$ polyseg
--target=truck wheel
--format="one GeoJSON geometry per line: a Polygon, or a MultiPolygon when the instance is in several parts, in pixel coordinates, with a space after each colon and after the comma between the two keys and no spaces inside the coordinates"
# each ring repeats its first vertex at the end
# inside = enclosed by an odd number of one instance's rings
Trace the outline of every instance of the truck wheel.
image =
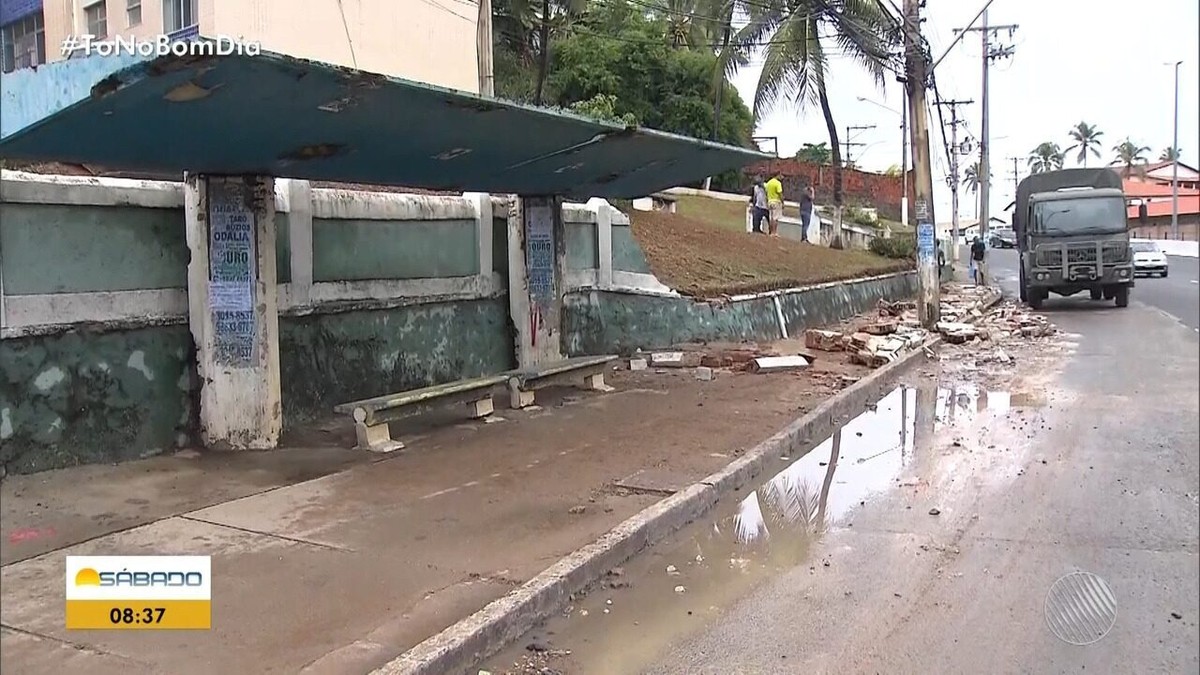
{"type": "Polygon", "coordinates": [[[1042,289],[1034,289],[1028,292],[1028,303],[1033,310],[1040,310],[1047,295],[1042,289]]]}
{"type": "Polygon", "coordinates": [[[1028,298],[1028,292],[1025,280],[1025,274],[1022,266],[1019,275],[1019,294],[1021,302],[1027,302],[1028,298]]]}
{"type": "Polygon", "coordinates": [[[1100,288],[1094,288],[1090,290],[1090,299],[1094,301],[1098,301],[1103,299],[1103,290],[1100,288]]]}
{"type": "Polygon", "coordinates": [[[1129,286],[1121,286],[1115,289],[1115,303],[1117,307],[1122,308],[1127,307],[1129,300],[1129,286]]]}

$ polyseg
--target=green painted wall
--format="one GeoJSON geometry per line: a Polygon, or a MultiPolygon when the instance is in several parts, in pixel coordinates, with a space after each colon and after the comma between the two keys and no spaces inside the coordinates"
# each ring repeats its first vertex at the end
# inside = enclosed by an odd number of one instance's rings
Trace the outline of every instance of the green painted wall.
{"type": "Polygon", "coordinates": [[[383,279],[400,279],[472,276],[478,273],[478,242],[474,220],[409,221],[359,220],[337,220],[313,218],[314,282],[383,279]]]}
{"type": "Polygon", "coordinates": [[[276,232],[276,255],[277,283],[290,283],[292,280],[291,276],[290,259],[291,248],[290,243],[289,217],[287,213],[277,212],[275,216],[276,232]]]}
{"type": "Polygon", "coordinates": [[[48,205],[0,203],[0,248],[3,252],[3,286],[6,294],[15,295],[174,288],[186,288],[186,268],[189,260],[183,211],[179,209],[156,209],[140,207],[115,207],[48,205]]]}
{"type": "Polygon", "coordinates": [[[340,403],[508,370],[513,367],[513,348],[506,297],[476,301],[420,305],[384,310],[373,310],[280,318],[280,349],[282,389],[285,425],[331,414],[332,407],[340,403]]]}
{"type": "Polygon", "coordinates": [[[9,473],[26,473],[87,463],[106,463],[134,459],[169,451],[188,441],[196,426],[197,409],[193,402],[196,389],[192,340],[186,325],[101,333],[76,331],[47,336],[0,340],[0,461],[9,473]]]}
{"type": "Polygon", "coordinates": [[[611,229],[612,235],[613,269],[621,271],[648,274],[652,273],[644,254],[634,236],[630,227],[614,224],[611,229]]]}
{"type": "MultiPolygon", "coordinates": [[[[713,304],[682,298],[590,291],[566,295],[562,323],[564,350],[572,356],[595,354],[628,354],[637,349],[660,349],[683,343],[722,340],[773,340],[781,337],[774,304],[769,297],[734,303],[713,304]]],[[[897,299],[914,297],[916,290],[916,274],[910,273],[873,281],[848,283],[782,296],[781,305],[790,335],[799,335],[806,329],[831,324],[874,307],[880,298],[897,299]]]]}
{"type": "Polygon", "coordinates": [[[597,233],[597,225],[593,223],[575,223],[565,222],[564,228],[566,247],[566,268],[574,270],[599,269],[599,264],[597,233]]]}

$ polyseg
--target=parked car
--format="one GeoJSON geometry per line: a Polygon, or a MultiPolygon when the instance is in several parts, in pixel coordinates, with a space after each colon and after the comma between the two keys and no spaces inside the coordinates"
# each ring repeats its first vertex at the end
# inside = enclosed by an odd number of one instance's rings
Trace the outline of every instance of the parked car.
{"type": "Polygon", "coordinates": [[[1159,275],[1164,278],[1168,276],[1168,261],[1166,256],[1154,241],[1146,240],[1132,240],[1130,244],[1133,255],[1133,263],[1135,276],[1142,275],[1150,276],[1159,275]]]}
{"type": "Polygon", "coordinates": [[[1015,248],[1016,244],[1015,233],[1012,229],[1006,228],[999,228],[991,230],[988,244],[993,248],[1015,248]]]}

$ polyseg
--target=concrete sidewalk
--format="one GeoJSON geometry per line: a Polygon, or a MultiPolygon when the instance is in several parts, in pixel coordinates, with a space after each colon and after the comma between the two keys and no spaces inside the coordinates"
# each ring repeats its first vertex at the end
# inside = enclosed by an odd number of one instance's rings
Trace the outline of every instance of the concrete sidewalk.
{"type": "Polygon", "coordinates": [[[801,374],[754,375],[721,371],[713,382],[697,381],[690,370],[615,372],[608,377],[617,390],[608,394],[550,390],[539,409],[497,411],[504,421],[488,424],[426,420],[424,428],[400,437],[411,444],[405,452],[383,458],[344,449],[353,442],[344,423],[300,441],[325,441],[325,447],[243,455],[188,455],[106,467],[87,467],[6,479],[1,487],[4,511],[0,668],[22,673],[113,673],[366,672],[487,604],[671,491],[711,473],[837,391],[837,377],[821,373],[862,375],[866,370],[828,360],[801,374]],[[213,556],[213,630],[206,632],[65,631],[63,627],[63,560],[66,555],[134,555],[195,554],[213,556]],[[638,490],[615,485],[643,469],[638,490]]]}

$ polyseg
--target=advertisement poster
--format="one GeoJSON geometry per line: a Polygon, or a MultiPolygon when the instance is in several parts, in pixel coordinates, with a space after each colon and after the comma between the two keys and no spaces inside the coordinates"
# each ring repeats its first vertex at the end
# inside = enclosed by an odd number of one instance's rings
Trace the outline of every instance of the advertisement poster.
{"type": "Polygon", "coordinates": [[[208,213],[210,241],[209,303],[213,318],[216,360],[220,364],[237,367],[249,366],[255,359],[256,322],[254,310],[255,290],[255,259],[254,216],[244,197],[244,184],[235,181],[219,182],[213,181],[210,185],[208,200],[208,213]]]}
{"type": "Polygon", "coordinates": [[[935,229],[933,223],[922,222],[917,225],[917,240],[918,258],[921,262],[935,259],[935,229]]]}
{"type": "Polygon", "coordinates": [[[544,308],[552,304],[555,291],[555,253],[553,200],[535,203],[530,200],[526,206],[526,260],[530,294],[535,303],[544,308]]]}

